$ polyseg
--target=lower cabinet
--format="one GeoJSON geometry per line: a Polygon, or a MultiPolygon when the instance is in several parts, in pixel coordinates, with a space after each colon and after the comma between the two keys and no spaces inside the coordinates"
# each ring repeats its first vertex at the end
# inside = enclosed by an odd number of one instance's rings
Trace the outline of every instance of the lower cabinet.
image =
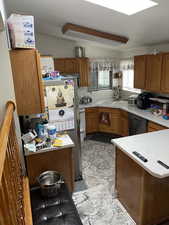
{"type": "Polygon", "coordinates": [[[122,136],[128,136],[128,113],[122,110],[118,109],[114,109],[103,107],[95,107],[91,108],[87,108],[85,112],[86,112],[86,132],[87,134],[97,132],[102,132],[116,134],[122,136]],[[103,123],[105,122],[101,121],[101,118],[104,113],[108,118],[108,123],[103,123]]]}
{"type": "Polygon", "coordinates": [[[153,122],[150,122],[149,120],[148,125],[148,132],[158,131],[161,130],[168,129],[168,128],[161,125],[157,124],[153,122]]]}
{"type": "Polygon", "coordinates": [[[52,150],[54,151],[41,152],[29,155],[26,156],[26,163],[29,180],[31,186],[35,186],[37,183],[37,178],[42,172],[50,170],[58,171],[64,178],[68,186],[70,191],[73,192],[74,186],[74,167],[73,152],[72,148],[64,148],[66,149],[52,150]]]}
{"type": "Polygon", "coordinates": [[[121,136],[129,136],[129,123],[128,116],[128,112],[121,110],[121,123],[120,121],[121,129],[121,136]]]}
{"type": "Polygon", "coordinates": [[[98,108],[88,108],[85,110],[86,126],[86,133],[89,134],[91,133],[98,132],[99,128],[99,115],[98,108]]]}

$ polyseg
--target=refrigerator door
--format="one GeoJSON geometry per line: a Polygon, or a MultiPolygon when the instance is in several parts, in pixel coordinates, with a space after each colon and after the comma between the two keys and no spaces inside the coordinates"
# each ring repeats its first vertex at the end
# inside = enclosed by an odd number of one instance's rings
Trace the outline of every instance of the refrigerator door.
{"type": "Polygon", "coordinates": [[[62,80],[58,81],[45,81],[45,86],[46,103],[48,108],[49,116],[49,121],[50,123],[54,123],[58,131],[64,131],[66,130],[74,142],[75,144],[74,152],[75,170],[75,179],[78,180],[82,179],[81,156],[81,152],[80,129],[80,122],[79,105],[79,101],[77,89],[77,78],[73,77],[64,77],[66,78],[62,78],[62,80]]]}

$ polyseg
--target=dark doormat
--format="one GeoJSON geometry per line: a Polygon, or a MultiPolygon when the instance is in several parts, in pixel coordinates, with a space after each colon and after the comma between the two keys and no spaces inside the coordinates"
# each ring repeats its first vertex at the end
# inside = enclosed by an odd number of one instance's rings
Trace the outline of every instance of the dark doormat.
{"type": "Polygon", "coordinates": [[[105,143],[111,143],[111,139],[113,139],[121,137],[121,136],[114,134],[105,133],[101,132],[96,132],[98,133],[93,133],[86,136],[86,140],[92,140],[105,143]]]}

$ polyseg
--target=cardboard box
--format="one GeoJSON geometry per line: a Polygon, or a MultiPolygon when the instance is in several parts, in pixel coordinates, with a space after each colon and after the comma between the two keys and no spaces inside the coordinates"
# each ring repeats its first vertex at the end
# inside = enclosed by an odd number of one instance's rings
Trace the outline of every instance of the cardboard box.
{"type": "Polygon", "coordinates": [[[9,30],[10,37],[12,48],[35,48],[35,41],[34,22],[34,17],[30,15],[10,14],[12,15],[8,18],[7,22],[9,30]]]}

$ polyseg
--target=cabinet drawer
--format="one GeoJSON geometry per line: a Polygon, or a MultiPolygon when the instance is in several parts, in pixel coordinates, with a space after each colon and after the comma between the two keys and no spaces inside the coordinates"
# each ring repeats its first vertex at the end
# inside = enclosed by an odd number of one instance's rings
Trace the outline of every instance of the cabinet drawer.
{"type": "Polygon", "coordinates": [[[148,125],[148,132],[151,132],[161,130],[168,129],[168,128],[161,125],[157,124],[153,122],[150,122],[149,120],[148,125]]]}
{"type": "Polygon", "coordinates": [[[87,113],[93,113],[91,112],[95,113],[93,112],[98,112],[98,108],[92,107],[90,108],[86,108],[85,111],[87,113]]]}

